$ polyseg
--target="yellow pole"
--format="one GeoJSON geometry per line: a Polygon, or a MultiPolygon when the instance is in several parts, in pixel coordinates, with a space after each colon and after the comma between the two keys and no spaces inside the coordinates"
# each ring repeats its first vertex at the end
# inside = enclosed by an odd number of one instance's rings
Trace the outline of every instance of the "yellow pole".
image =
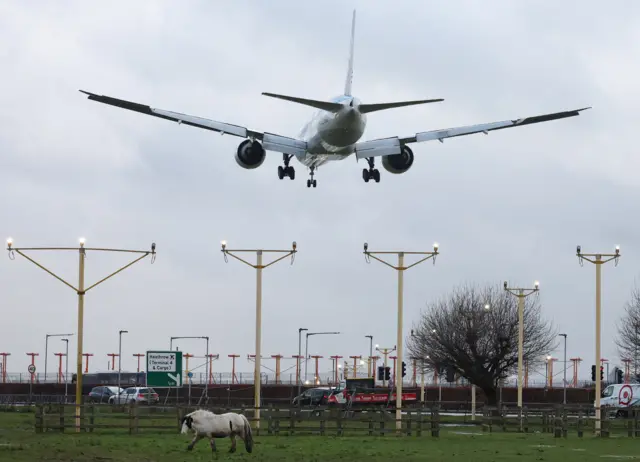
{"type": "Polygon", "coordinates": [[[262,251],[257,249],[257,263],[256,267],[257,271],[257,278],[256,282],[257,286],[256,295],[256,336],[255,340],[256,344],[255,349],[256,353],[255,364],[254,380],[255,394],[254,392],[255,410],[254,414],[255,422],[255,428],[260,429],[260,407],[261,379],[260,375],[261,369],[261,309],[262,287],[262,251]]]}
{"type": "Polygon", "coordinates": [[[402,333],[403,323],[403,288],[404,256],[404,252],[398,252],[398,289],[397,300],[398,304],[397,313],[397,351],[396,380],[396,430],[400,431],[402,428],[402,416],[401,412],[402,402],[402,371],[401,373],[403,357],[403,337],[402,333]]]}
{"type": "Polygon", "coordinates": [[[76,388],[76,404],[75,408],[76,426],[76,432],[80,432],[81,422],[82,391],[83,379],[82,375],[83,331],[84,299],[85,292],[84,287],[85,259],[86,254],[83,243],[81,241],[79,251],[79,269],[78,298],[78,324],[77,347],[76,388]]]}
{"type": "Polygon", "coordinates": [[[523,389],[523,354],[524,332],[524,325],[523,321],[524,311],[524,290],[520,288],[518,296],[518,318],[519,328],[518,351],[518,375],[517,404],[519,409],[521,410],[523,405],[522,401],[523,389]]]}
{"type": "Polygon", "coordinates": [[[596,331],[595,336],[596,373],[595,388],[595,431],[598,436],[600,434],[601,424],[601,386],[600,375],[601,343],[600,345],[601,337],[600,333],[601,331],[601,268],[602,260],[601,255],[596,255],[595,259],[596,267],[596,316],[595,327],[596,331]]]}
{"type": "Polygon", "coordinates": [[[472,384],[471,393],[472,391],[472,405],[471,403],[472,411],[471,420],[475,422],[476,410],[476,388],[475,384],[472,384]]]}

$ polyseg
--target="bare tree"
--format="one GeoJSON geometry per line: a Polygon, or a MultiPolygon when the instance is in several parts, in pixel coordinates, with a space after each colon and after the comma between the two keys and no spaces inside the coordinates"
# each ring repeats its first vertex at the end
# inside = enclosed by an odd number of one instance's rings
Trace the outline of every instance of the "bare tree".
{"type": "Polygon", "coordinates": [[[633,365],[632,374],[636,376],[636,380],[640,380],[640,290],[635,286],[631,294],[630,300],[628,300],[625,306],[625,313],[618,322],[618,336],[616,339],[619,355],[621,359],[631,359],[633,365]]]}
{"type": "MultiPolygon", "coordinates": [[[[479,289],[471,286],[463,286],[456,288],[446,297],[430,304],[414,326],[413,333],[407,340],[408,351],[412,357],[425,359],[425,369],[451,367],[457,374],[483,390],[490,405],[496,403],[498,382],[517,371],[518,351],[518,320],[517,299],[504,291],[500,285],[488,285],[479,289]]],[[[524,319],[524,341],[523,356],[530,370],[544,362],[544,356],[557,347],[557,334],[551,323],[543,320],[538,295],[533,295],[525,298],[524,319]]]]}

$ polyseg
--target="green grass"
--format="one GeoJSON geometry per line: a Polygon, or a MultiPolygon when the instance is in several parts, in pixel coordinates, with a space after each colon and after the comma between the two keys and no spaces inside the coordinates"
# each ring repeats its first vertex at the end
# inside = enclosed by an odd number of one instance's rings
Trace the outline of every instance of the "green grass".
{"type": "MultiPolygon", "coordinates": [[[[219,460],[288,461],[364,461],[373,462],[394,460],[401,461],[523,461],[578,461],[582,462],[608,460],[601,456],[633,456],[640,460],[640,443],[637,438],[619,437],[599,440],[588,435],[581,439],[573,434],[566,439],[554,439],[551,434],[483,433],[479,427],[443,427],[439,439],[426,434],[421,437],[397,437],[390,435],[384,437],[280,436],[256,436],[254,452],[248,455],[239,440],[237,453],[229,455],[230,439],[217,439],[219,460]],[[459,434],[454,432],[478,433],[477,435],[459,434]]],[[[201,440],[192,452],[187,452],[186,447],[191,437],[174,433],[155,434],[148,432],[132,436],[107,430],[92,434],[55,433],[51,432],[40,434],[34,432],[34,414],[27,412],[0,412],[0,461],[121,461],[125,462],[142,461],[211,461],[212,455],[206,440],[201,440]]]]}

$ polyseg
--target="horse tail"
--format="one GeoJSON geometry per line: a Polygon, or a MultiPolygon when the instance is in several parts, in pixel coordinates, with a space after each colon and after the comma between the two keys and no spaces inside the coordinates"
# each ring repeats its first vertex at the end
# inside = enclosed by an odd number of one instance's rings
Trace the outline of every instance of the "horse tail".
{"type": "Polygon", "coordinates": [[[248,453],[251,453],[253,448],[253,442],[252,431],[251,426],[248,420],[245,416],[241,414],[241,416],[244,422],[244,436],[243,441],[244,439],[245,448],[248,453]]]}

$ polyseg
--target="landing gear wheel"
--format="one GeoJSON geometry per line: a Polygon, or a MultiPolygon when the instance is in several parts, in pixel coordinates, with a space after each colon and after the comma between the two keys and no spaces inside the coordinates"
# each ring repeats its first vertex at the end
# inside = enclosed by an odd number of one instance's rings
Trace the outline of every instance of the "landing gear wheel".
{"type": "Polygon", "coordinates": [[[317,185],[317,180],[313,179],[315,180],[312,180],[312,186],[315,188],[317,185]]]}
{"type": "Polygon", "coordinates": [[[288,176],[292,181],[295,177],[295,171],[293,167],[288,165],[290,160],[293,156],[287,154],[283,154],[284,167],[279,165],[278,170],[278,176],[280,180],[288,176]]]}
{"type": "Polygon", "coordinates": [[[307,180],[307,186],[308,188],[312,186],[315,188],[317,184],[316,180],[313,178],[315,170],[315,167],[310,167],[310,179],[307,180]]]}
{"type": "Polygon", "coordinates": [[[296,179],[295,178],[295,168],[290,166],[285,168],[285,175],[289,175],[287,176],[292,180],[296,179]]]}
{"type": "Polygon", "coordinates": [[[278,166],[278,176],[281,181],[284,178],[285,174],[285,168],[287,167],[283,168],[282,166],[278,166]]]}
{"type": "Polygon", "coordinates": [[[380,181],[380,172],[374,168],[374,159],[375,158],[371,157],[366,159],[369,165],[369,169],[363,169],[363,180],[368,183],[371,178],[377,183],[381,182],[380,181]]]}
{"type": "Polygon", "coordinates": [[[308,188],[311,187],[311,181],[309,178],[307,181],[307,186],[308,188]]]}

